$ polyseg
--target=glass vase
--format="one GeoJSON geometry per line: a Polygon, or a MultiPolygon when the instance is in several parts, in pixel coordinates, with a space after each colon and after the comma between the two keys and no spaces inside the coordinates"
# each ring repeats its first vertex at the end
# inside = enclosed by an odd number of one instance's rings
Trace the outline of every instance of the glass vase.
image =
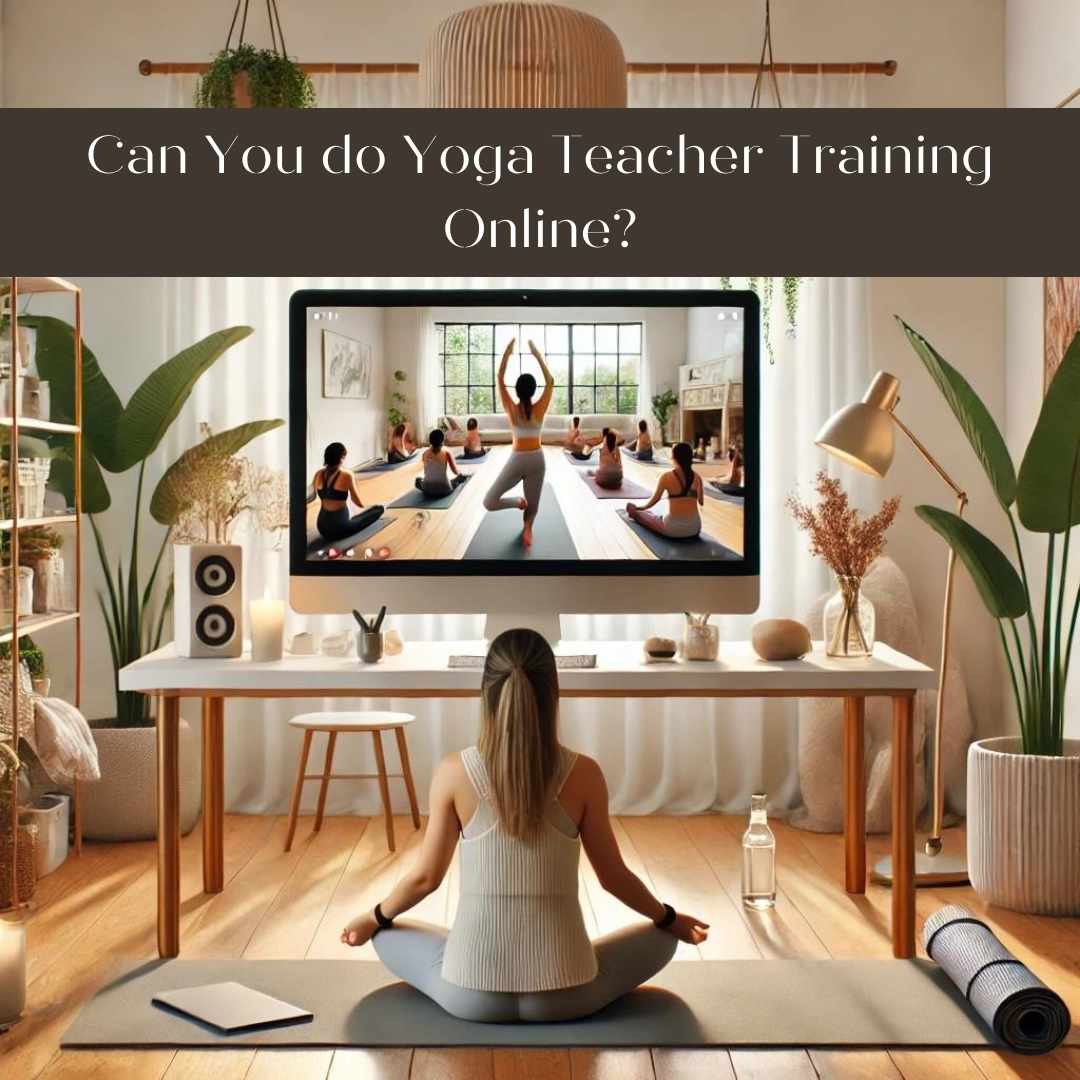
{"type": "Polygon", "coordinates": [[[826,603],[823,615],[823,635],[827,656],[860,658],[871,655],[874,647],[876,615],[873,605],[861,591],[861,578],[843,575],[837,575],[838,590],[826,603]]]}

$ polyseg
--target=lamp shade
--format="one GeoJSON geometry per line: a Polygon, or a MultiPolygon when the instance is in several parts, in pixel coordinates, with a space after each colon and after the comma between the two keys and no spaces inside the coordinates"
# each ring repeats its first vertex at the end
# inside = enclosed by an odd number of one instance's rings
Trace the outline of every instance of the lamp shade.
{"type": "Polygon", "coordinates": [[[880,478],[887,473],[894,456],[894,425],[891,414],[898,399],[899,382],[890,373],[878,372],[862,401],[841,408],[821,428],[815,440],[816,445],[857,468],[880,478]]]}
{"type": "Polygon", "coordinates": [[[436,28],[428,42],[420,70],[426,106],[440,108],[627,107],[626,62],[620,42],[608,25],[593,16],[553,3],[512,1],[480,5],[451,15],[436,28]]]}

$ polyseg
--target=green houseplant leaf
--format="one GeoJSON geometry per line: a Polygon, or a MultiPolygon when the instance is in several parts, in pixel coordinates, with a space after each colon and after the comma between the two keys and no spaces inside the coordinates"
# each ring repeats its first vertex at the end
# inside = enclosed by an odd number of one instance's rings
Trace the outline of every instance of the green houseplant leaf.
{"type": "Polygon", "coordinates": [[[1048,389],[1034,430],[1021,464],[1017,500],[1020,519],[1025,528],[1038,533],[1062,533],[1080,523],[1080,333],[1072,341],[1048,389]]]}
{"type": "Polygon", "coordinates": [[[249,326],[237,326],[213,333],[181,351],[152,372],[135,391],[119,419],[115,458],[101,463],[110,471],[121,472],[146,459],[158,446],[188,398],[196,382],[230,347],[249,336],[254,331],[249,326]]]}
{"type": "Polygon", "coordinates": [[[164,525],[170,526],[176,524],[185,507],[179,496],[180,483],[208,459],[231,457],[256,438],[283,425],[283,419],[269,419],[249,422],[211,436],[182,454],[169,468],[158,482],[151,499],[150,510],[155,520],[164,525]]]}
{"type": "Polygon", "coordinates": [[[1017,498],[1017,479],[1014,465],[1003,437],[995,421],[975,391],[959,372],[943,359],[930,343],[900,317],[895,316],[912,347],[941,391],[967,437],[989,480],[1001,505],[1007,510],[1017,498]]]}
{"type": "Polygon", "coordinates": [[[954,513],[930,505],[921,505],[915,508],[917,515],[943,537],[969,572],[990,614],[997,619],[1017,619],[1028,612],[1028,596],[1022,580],[1010,561],[989,538],[954,513]]]}
{"type": "MultiPolygon", "coordinates": [[[[98,463],[92,454],[84,452],[82,463],[82,490],[83,512],[89,514],[96,514],[106,512],[111,505],[111,496],[98,463]]],[[[55,452],[50,473],[50,485],[62,492],[70,505],[74,505],[74,462],[70,449],[64,448],[55,452]]]]}

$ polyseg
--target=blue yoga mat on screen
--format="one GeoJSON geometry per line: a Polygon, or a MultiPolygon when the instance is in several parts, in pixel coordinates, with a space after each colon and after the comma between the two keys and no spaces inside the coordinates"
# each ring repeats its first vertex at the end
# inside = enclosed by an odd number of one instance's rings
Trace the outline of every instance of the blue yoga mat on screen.
{"type": "MultiPolygon", "coordinates": [[[[486,512],[465,553],[465,559],[537,560],[541,559],[578,560],[576,548],[552,486],[546,483],[542,490],[539,512],[534,522],[532,547],[526,550],[521,543],[523,516],[521,510],[513,509],[486,512]]],[[[522,497],[523,487],[518,485],[507,493],[508,498],[522,497]]]]}
{"type": "Polygon", "coordinates": [[[693,539],[675,539],[662,536],[632,520],[624,509],[618,509],[617,514],[659,559],[673,561],[683,560],[704,561],[736,561],[742,558],[736,552],[704,533],[693,539]]]}
{"type": "Polygon", "coordinates": [[[415,452],[403,461],[390,463],[385,460],[377,461],[361,467],[355,472],[362,473],[367,473],[389,471],[396,469],[416,459],[416,454],[415,452]]]}

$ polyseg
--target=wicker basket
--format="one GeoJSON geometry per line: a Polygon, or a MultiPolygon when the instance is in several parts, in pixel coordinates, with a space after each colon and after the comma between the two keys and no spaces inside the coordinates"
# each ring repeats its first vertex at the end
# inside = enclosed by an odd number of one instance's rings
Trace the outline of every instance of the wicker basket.
{"type": "MultiPolygon", "coordinates": [[[[13,904],[11,896],[11,829],[9,824],[5,827],[0,826],[0,910],[10,909],[18,904],[27,904],[32,900],[36,886],[36,857],[37,825],[19,825],[16,858],[17,886],[18,900],[13,904]]],[[[9,811],[11,805],[0,799],[0,812],[9,811]]]]}
{"type": "MultiPolygon", "coordinates": [[[[19,670],[19,738],[27,737],[35,722],[35,708],[32,681],[26,662],[21,660],[19,670]]],[[[13,735],[12,726],[11,659],[0,660],[0,739],[11,744],[13,735]]]]}

